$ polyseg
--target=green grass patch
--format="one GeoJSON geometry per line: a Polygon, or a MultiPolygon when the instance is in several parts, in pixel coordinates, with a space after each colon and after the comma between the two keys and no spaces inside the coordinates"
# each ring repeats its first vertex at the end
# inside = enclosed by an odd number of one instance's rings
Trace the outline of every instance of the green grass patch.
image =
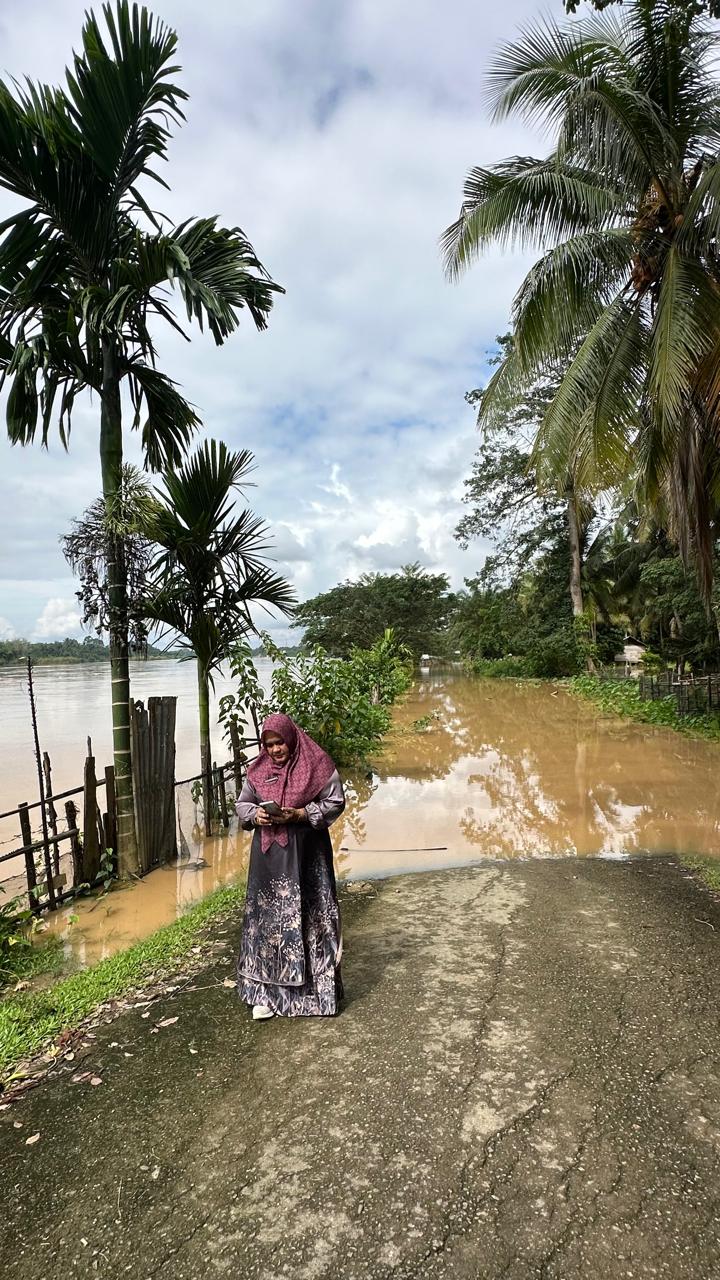
{"type": "Polygon", "coordinates": [[[43,975],[59,975],[62,971],[64,963],[64,955],[61,940],[54,937],[35,944],[23,937],[20,941],[9,947],[0,955],[0,999],[4,990],[19,981],[27,981],[43,975]]]}
{"type": "Polygon", "coordinates": [[[688,736],[720,741],[720,718],[715,715],[703,715],[681,716],[672,697],[652,701],[641,699],[638,686],[635,681],[602,681],[593,676],[584,675],[573,677],[567,684],[573,693],[590,701],[605,711],[642,723],[669,728],[688,736]]]}
{"type": "Polygon", "coordinates": [[[10,995],[0,1002],[0,1077],[4,1077],[15,1064],[28,1058],[64,1031],[76,1027],[104,1002],[121,996],[147,979],[171,972],[212,922],[237,910],[245,899],[245,885],[229,885],[218,889],[171,924],[159,930],[146,939],[84,971],[71,975],[42,992],[10,995]]]}
{"type": "Polygon", "coordinates": [[[683,855],[680,859],[681,864],[690,871],[706,887],[715,892],[720,893],[720,859],[707,857],[699,855],[683,855]]]}

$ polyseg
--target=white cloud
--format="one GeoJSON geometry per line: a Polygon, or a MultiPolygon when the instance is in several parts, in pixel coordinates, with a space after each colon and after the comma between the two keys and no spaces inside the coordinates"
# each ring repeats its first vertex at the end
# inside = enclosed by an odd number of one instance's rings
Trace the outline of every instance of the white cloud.
{"type": "Polygon", "coordinates": [[[0,640],[8,640],[14,638],[15,634],[15,630],[12,626],[4,617],[0,617],[0,640]]]}
{"type": "MultiPolygon", "coordinates": [[[[262,5],[238,5],[235,0],[177,0],[166,12],[179,33],[183,83],[190,93],[187,125],[177,134],[164,175],[173,187],[160,203],[174,218],[216,212],[231,225],[241,224],[274,277],[285,286],[265,333],[258,335],[247,322],[223,349],[197,334],[190,346],[169,332],[159,334],[160,361],[204,415],[207,433],[254,452],[259,464],[249,501],[275,533],[277,561],[303,598],[368,569],[391,569],[416,558],[435,571],[448,570],[456,586],[480,567],[482,546],[463,553],[452,537],[477,440],[463,393],[482,382],[486,351],[507,324],[510,301],[526,266],[520,257],[493,252],[457,287],[443,279],[437,237],[457,213],[465,171],[473,164],[536,148],[537,142],[515,125],[490,126],[482,102],[481,75],[490,47],[540,8],[533,0],[509,0],[502,6],[455,0],[439,8],[433,0],[306,0],[264,0],[262,5]]],[[[49,451],[11,449],[0,437],[0,610],[18,631],[28,632],[45,599],[69,599],[74,588],[57,541],[99,490],[98,405],[86,402],[78,414],[68,455],[53,440],[49,451]]],[[[4,74],[58,78],[78,37],[86,0],[37,0],[23,11],[0,0],[4,74]]],[[[127,452],[137,460],[138,438],[128,432],[127,452]]],[[[3,193],[0,218],[14,206],[3,193]]]]}
{"type": "Polygon", "coordinates": [[[55,597],[48,600],[42,612],[37,620],[33,634],[33,640],[48,640],[63,639],[67,637],[79,637],[82,633],[80,618],[76,600],[69,598],[59,598],[55,597]]]}

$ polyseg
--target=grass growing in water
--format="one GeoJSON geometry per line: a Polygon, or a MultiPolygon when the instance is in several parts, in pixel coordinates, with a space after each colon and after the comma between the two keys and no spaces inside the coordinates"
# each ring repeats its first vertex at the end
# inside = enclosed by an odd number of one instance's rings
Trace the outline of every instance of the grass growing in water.
{"type": "Polygon", "coordinates": [[[127,950],[102,961],[94,967],[66,978],[43,992],[12,995],[0,1002],[0,1076],[5,1076],[13,1065],[31,1056],[63,1031],[75,1028],[105,1001],[122,996],[151,976],[158,976],[171,972],[212,922],[237,910],[244,900],[245,885],[222,886],[178,919],[127,950]]]}
{"type": "Polygon", "coordinates": [[[705,738],[711,740],[720,740],[720,719],[715,715],[680,716],[673,697],[653,701],[641,699],[637,684],[633,681],[601,681],[595,677],[583,675],[571,679],[568,684],[572,692],[594,703],[604,710],[638,722],[671,728],[688,736],[705,738]]]}

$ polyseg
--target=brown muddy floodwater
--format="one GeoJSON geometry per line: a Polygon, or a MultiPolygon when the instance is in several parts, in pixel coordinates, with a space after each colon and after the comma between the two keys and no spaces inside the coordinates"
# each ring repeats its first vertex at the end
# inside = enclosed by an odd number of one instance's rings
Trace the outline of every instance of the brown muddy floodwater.
{"type": "MultiPolygon", "coordinates": [[[[451,673],[421,677],[396,716],[396,726],[373,778],[347,777],[348,809],[332,830],[338,877],[354,879],[477,862],[486,859],[688,852],[715,855],[719,849],[720,809],[717,781],[720,770],[720,745],[612,718],[558,688],[468,678],[451,673]],[[428,729],[418,731],[413,722],[431,716],[428,729]]],[[[174,919],[183,909],[218,886],[244,874],[251,837],[240,830],[202,843],[193,823],[192,803],[188,794],[181,796],[181,825],[190,850],[190,860],[152,873],[146,880],[96,901],[75,903],[49,922],[62,934],[69,955],[85,965],[110,954],[174,919]],[[68,925],[71,912],[80,918],[68,925]],[[193,866],[202,857],[207,866],[193,866]]]]}

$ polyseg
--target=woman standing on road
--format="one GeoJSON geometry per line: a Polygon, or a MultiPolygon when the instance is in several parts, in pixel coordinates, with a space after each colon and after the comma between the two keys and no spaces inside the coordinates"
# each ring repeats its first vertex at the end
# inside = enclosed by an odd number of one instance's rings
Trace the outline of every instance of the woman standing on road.
{"type": "Polygon", "coordinates": [[[263,724],[260,755],[250,766],[236,809],[242,827],[255,830],[251,851],[242,939],[238,963],[238,987],[242,999],[252,1007],[254,1019],[282,1016],[334,1016],[343,993],[340,972],[342,942],[329,827],[341,814],[346,804],[341,780],[331,757],[286,715],[273,713],[263,724]],[[273,814],[262,807],[269,802],[273,814]]]}

